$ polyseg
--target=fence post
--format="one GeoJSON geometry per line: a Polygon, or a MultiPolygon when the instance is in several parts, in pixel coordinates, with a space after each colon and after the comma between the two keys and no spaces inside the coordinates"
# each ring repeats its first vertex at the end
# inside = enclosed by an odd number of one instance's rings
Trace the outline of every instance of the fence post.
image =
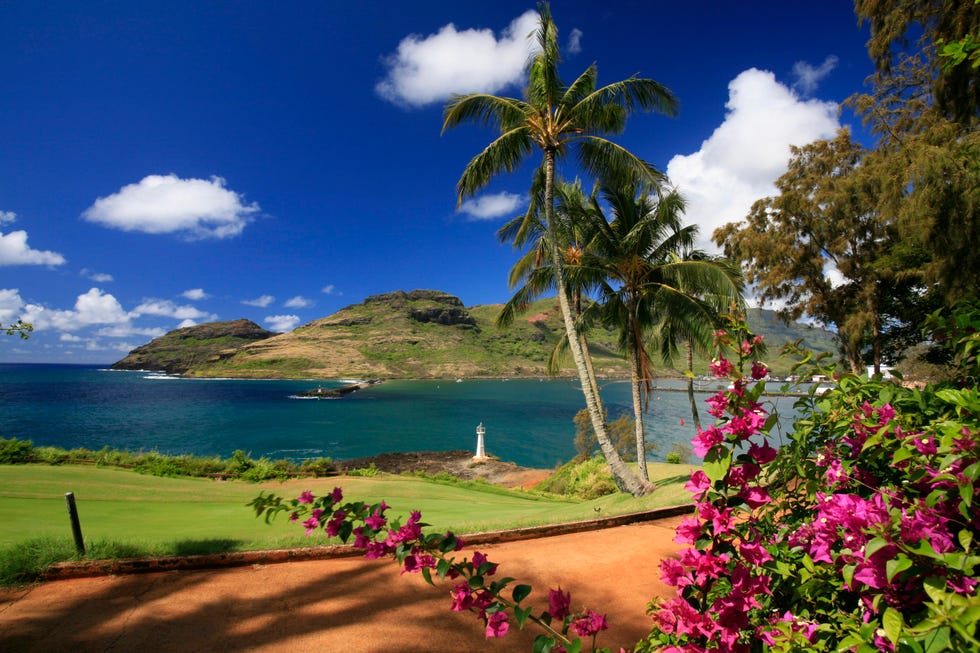
{"type": "Polygon", "coordinates": [[[85,548],[73,492],[67,492],[65,495],[69,517],[76,548],[79,554],[85,556],[85,548]]]}

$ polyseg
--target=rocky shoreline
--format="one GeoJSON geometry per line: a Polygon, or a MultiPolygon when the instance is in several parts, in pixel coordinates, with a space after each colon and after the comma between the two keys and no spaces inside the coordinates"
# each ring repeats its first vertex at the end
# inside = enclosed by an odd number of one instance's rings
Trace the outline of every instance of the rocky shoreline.
{"type": "Polygon", "coordinates": [[[307,398],[340,398],[357,391],[366,389],[384,382],[382,379],[372,379],[333,388],[324,388],[320,387],[302,392],[298,393],[297,396],[307,398]]]}

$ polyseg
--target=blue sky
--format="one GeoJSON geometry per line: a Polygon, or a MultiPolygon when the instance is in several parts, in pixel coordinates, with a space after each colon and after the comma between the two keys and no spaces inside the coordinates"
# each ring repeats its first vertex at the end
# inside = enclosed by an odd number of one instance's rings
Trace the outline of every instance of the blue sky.
{"type": "MultiPolygon", "coordinates": [[[[177,326],[245,317],[273,330],[286,331],[378,293],[427,287],[458,295],[467,306],[506,301],[508,271],[519,254],[494,237],[500,224],[524,210],[531,166],[495,181],[481,196],[457,209],[455,185],[463,168],[495,135],[474,124],[440,135],[443,104],[451,93],[481,91],[520,96],[534,2],[201,2],[196,0],[65,2],[0,2],[0,324],[26,318],[37,328],[29,341],[0,337],[0,361],[106,363],[177,326]]],[[[667,85],[682,103],[677,118],[638,113],[617,140],[662,170],[688,199],[687,221],[699,224],[706,245],[715,227],[744,217],[753,201],[772,193],[772,183],[785,169],[790,147],[828,136],[845,124],[867,143],[854,116],[836,108],[873,71],[850,2],[554,1],[551,6],[564,45],[562,73],[567,82],[596,61],[601,85],[639,74],[667,85]]]]}

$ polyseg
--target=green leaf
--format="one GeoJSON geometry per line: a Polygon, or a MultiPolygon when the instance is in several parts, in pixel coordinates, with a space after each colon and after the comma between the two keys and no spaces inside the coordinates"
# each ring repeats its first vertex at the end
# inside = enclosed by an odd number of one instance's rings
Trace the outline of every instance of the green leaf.
{"type": "Polygon", "coordinates": [[[904,625],[904,621],[901,613],[893,608],[887,607],[882,618],[882,622],[885,633],[889,640],[893,645],[897,644],[901,635],[904,625]]]}
{"type": "Polygon", "coordinates": [[[568,653],[580,653],[582,646],[582,642],[580,638],[575,638],[569,642],[569,644],[565,647],[567,652],[568,653]]]}
{"type": "Polygon", "coordinates": [[[483,587],[484,581],[483,577],[479,575],[475,575],[468,579],[468,586],[472,589],[479,589],[483,587]]]}
{"type": "Polygon", "coordinates": [[[519,629],[523,629],[527,620],[529,616],[532,611],[532,607],[522,608],[518,606],[514,608],[514,613],[516,621],[518,625],[519,629]]]}
{"type": "Polygon", "coordinates": [[[450,560],[444,559],[440,559],[437,565],[437,571],[439,578],[444,580],[451,566],[450,560]]]}
{"type": "Polygon", "coordinates": [[[716,446],[706,453],[703,463],[703,469],[708,478],[713,482],[722,480],[726,475],[731,465],[731,461],[727,451],[724,447],[716,446]]]}
{"type": "Polygon", "coordinates": [[[530,594],[532,590],[532,586],[526,584],[522,584],[514,587],[512,594],[513,601],[516,603],[519,603],[530,594]]]}
{"type": "Polygon", "coordinates": [[[553,638],[543,635],[538,635],[534,641],[532,649],[533,653],[550,653],[555,641],[553,638]]]}
{"type": "Polygon", "coordinates": [[[914,562],[904,554],[900,553],[894,558],[886,562],[886,575],[889,582],[892,582],[895,576],[911,567],[914,562]]]}
{"type": "Polygon", "coordinates": [[[453,533],[448,533],[444,540],[442,542],[439,547],[440,552],[444,553],[448,553],[455,550],[457,545],[458,541],[456,537],[453,533]]]}
{"type": "Polygon", "coordinates": [[[949,651],[950,639],[950,628],[946,625],[929,632],[922,638],[924,649],[924,653],[940,653],[945,651],[949,651]]]}
{"type": "Polygon", "coordinates": [[[430,569],[427,567],[423,567],[421,570],[421,574],[425,581],[429,584],[434,586],[434,583],[431,577],[430,569]]]}
{"type": "Polygon", "coordinates": [[[964,530],[960,530],[957,536],[960,545],[964,550],[969,551],[971,547],[973,537],[971,532],[966,529],[962,529],[964,530]]]}
{"type": "Polygon", "coordinates": [[[875,537],[866,544],[864,550],[865,557],[869,557],[882,548],[888,545],[888,541],[881,537],[875,537]]]}

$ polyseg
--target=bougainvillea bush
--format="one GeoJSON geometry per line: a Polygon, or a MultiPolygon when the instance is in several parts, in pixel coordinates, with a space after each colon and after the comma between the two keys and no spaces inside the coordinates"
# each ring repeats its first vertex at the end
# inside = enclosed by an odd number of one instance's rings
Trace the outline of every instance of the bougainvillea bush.
{"type": "Polygon", "coordinates": [[[716,375],[733,377],[732,388],[709,399],[710,412],[718,421],[693,440],[697,453],[704,456],[703,471],[694,472],[688,485],[695,498],[697,512],[677,529],[677,541],[688,546],[677,559],[663,562],[662,579],[679,591],[676,598],[652,602],[653,632],[636,650],[682,653],[709,651],[891,651],[915,653],[979,651],[980,600],[977,591],[980,451],[980,397],[976,385],[980,310],[967,306],[932,321],[934,342],[944,345],[961,368],[960,383],[911,390],[896,383],[843,376],[833,391],[804,399],[789,441],[775,448],[767,433],[774,423],[763,404],[767,368],[756,359],[761,340],[736,327],[717,335],[731,353],[712,364],[716,375]]]}

